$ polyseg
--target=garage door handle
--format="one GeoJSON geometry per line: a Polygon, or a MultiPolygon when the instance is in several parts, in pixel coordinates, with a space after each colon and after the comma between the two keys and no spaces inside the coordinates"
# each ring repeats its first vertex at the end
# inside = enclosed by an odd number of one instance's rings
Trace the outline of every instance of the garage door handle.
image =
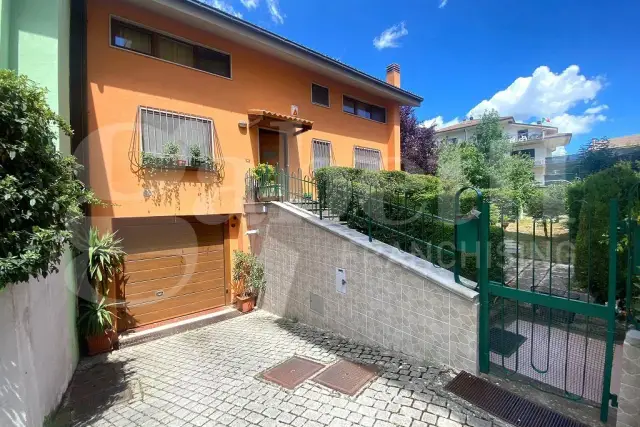
{"type": "Polygon", "coordinates": [[[164,291],[160,290],[161,291],[156,291],[156,296],[158,297],[162,297],[164,295],[164,291]]]}

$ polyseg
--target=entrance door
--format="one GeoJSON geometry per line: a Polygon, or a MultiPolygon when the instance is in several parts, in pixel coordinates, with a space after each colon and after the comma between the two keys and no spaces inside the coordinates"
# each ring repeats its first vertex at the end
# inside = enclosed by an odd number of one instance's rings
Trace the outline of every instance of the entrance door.
{"type": "Polygon", "coordinates": [[[275,131],[264,129],[259,129],[259,149],[260,163],[266,163],[273,166],[277,166],[282,169],[286,169],[288,166],[287,143],[286,134],[275,131]]]}

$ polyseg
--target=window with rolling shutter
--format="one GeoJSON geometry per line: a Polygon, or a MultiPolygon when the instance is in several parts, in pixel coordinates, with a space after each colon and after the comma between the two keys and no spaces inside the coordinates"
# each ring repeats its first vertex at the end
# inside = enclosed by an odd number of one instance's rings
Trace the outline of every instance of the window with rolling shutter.
{"type": "Polygon", "coordinates": [[[381,154],[379,150],[359,147],[354,147],[354,167],[358,169],[372,170],[376,171],[381,169],[381,154]]]}
{"type": "Polygon", "coordinates": [[[313,171],[317,170],[323,167],[327,167],[331,165],[331,143],[327,141],[318,140],[314,139],[312,142],[313,152],[313,171]]]}

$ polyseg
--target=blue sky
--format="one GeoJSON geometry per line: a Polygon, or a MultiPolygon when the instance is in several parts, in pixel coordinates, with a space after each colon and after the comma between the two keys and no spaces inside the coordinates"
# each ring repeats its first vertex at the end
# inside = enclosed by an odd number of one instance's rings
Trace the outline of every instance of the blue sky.
{"type": "Polygon", "coordinates": [[[502,115],[514,115],[518,120],[530,122],[546,116],[562,131],[575,133],[567,152],[576,152],[581,144],[593,137],[612,137],[640,133],[640,0],[615,0],[610,2],[589,0],[336,0],[206,0],[219,8],[239,14],[244,19],[383,79],[386,66],[394,61],[401,65],[402,87],[425,97],[423,104],[417,111],[419,119],[441,125],[457,122],[471,113],[477,115],[486,108],[497,108],[502,115]]]}

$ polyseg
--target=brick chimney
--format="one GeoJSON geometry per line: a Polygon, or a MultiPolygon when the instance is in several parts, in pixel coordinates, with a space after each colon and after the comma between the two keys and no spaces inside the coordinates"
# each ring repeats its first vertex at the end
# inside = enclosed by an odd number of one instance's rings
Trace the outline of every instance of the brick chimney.
{"type": "Polygon", "coordinates": [[[386,82],[394,86],[399,87],[400,87],[400,68],[398,64],[394,63],[387,66],[386,82]]]}

